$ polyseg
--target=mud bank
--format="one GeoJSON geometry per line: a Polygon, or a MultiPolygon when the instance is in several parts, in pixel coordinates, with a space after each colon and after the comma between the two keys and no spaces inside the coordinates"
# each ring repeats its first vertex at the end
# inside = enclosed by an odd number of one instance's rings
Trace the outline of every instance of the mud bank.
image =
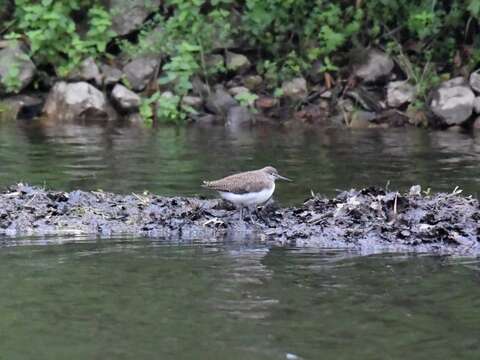
{"type": "Polygon", "coordinates": [[[236,232],[258,232],[259,238],[268,243],[281,246],[352,248],[369,253],[381,251],[411,251],[466,254],[473,255],[480,253],[480,210],[478,201],[474,198],[462,196],[457,192],[449,194],[441,193],[430,195],[423,193],[415,185],[406,195],[377,188],[345,191],[331,200],[315,194],[298,207],[280,208],[270,205],[240,223],[238,212],[220,201],[195,198],[175,197],[170,198],[153,195],[120,195],[103,192],[86,192],[82,191],[60,192],[19,184],[10,187],[0,194],[0,235],[6,238],[19,236],[72,235],[94,235],[104,237],[125,234],[152,237],[168,237],[206,239],[228,236],[236,232]]]}

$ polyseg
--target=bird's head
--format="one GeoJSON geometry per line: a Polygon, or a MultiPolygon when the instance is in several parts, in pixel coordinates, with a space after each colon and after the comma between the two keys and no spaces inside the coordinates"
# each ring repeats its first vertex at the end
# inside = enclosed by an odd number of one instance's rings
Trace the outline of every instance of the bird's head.
{"type": "Polygon", "coordinates": [[[280,179],[288,181],[292,181],[291,179],[281,176],[275,168],[271,166],[268,166],[262,169],[262,171],[263,171],[274,181],[278,179],[280,179]]]}

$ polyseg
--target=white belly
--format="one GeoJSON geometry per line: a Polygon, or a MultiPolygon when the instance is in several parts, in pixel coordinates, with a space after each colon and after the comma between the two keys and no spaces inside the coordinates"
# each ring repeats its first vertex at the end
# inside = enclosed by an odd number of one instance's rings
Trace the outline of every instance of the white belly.
{"type": "Polygon", "coordinates": [[[276,186],[272,186],[271,188],[262,190],[263,191],[241,194],[237,194],[226,192],[219,192],[222,198],[238,206],[250,207],[256,205],[262,204],[266,202],[272,196],[276,186]]]}

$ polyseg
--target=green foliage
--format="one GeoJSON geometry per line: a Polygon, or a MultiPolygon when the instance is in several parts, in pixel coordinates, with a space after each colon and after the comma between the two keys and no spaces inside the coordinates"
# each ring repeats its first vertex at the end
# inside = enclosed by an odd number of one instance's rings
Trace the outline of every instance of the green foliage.
{"type": "Polygon", "coordinates": [[[15,0],[16,33],[24,33],[30,42],[31,54],[38,64],[52,64],[60,74],[65,75],[86,56],[96,56],[105,52],[106,46],[115,34],[110,30],[111,22],[109,13],[93,0],[69,0],[62,1],[44,0],[40,1],[30,0],[15,0]],[[81,11],[82,7],[89,9],[87,12],[89,28],[85,35],[81,36],[77,29],[76,23],[73,17],[74,12],[81,11]]]}
{"type": "Polygon", "coordinates": [[[259,97],[255,94],[254,94],[249,91],[245,91],[236,95],[235,98],[239,103],[241,105],[250,108],[251,112],[256,110],[254,107],[255,102],[258,98],[259,97]]]}

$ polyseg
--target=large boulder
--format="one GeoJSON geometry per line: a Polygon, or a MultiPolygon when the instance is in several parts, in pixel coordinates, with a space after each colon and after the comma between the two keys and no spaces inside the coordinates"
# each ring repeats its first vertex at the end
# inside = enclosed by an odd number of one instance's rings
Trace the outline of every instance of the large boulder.
{"type": "Polygon", "coordinates": [[[135,91],[140,91],[144,90],[147,85],[154,75],[158,66],[160,65],[160,61],[159,57],[151,56],[144,56],[132,60],[128,64],[124,66],[123,71],[125,77],[129,87],[135,91]]]}
{"type": "Polygon", "coordinates": [[[161,3],[161,0],[150,0],[146,1],[142,0],[110,0],[110,12],[112,15],[112,28],[120,36],[126,35],[136,30],[140,29],[147,17],[158,9],[161,3]]]}
{"type": "Polygon", "coordinates": [[[124,112],[132,112],[136,110],[140,107],[141,100],[140,96],[130,90],[121,84],[117,84],[113,89],[111,95],[113,100],[120,110],[124,112]]]}
{"type": "Polygon", "coordinates": [[[429,105],[431,110],[441,121],[447,125],[459,125],[466,121],[472,114],[474,105],[475,95],[463,77],[457,77],[443,83],[431,92],[429,105]]]}
{"type": "Polygon", "coordinates": [[[387,86],[387,102],[388,106],[396,108],[408,103],[412,102],[415,98],[416,92],[416,88],[412,85],[405,81],[396,81],[390,82],[387,86]]]}
{"type": "Polygon", "coordinates": [[[0,93],[12,93],[19,92],[28,86],[32,81],[36,71],[36,67],[22,47],[21,43],[12,41],[7,43],[7,47],[0,49],[0,93]]]}
{"type": "Polygon", "coordinates": [[[62,121],[71,121],[77,119],[111,119],[115,117],[115,114],[109,106],[106,98],[103,93],[87,82],[67,83],[62,81],[55,84],[50,91],[43,109],[44,114],[49,118],[62,121]]]}
{"type": "Polygon", "coordinates": [[[394,63],[390,56],[383,52],[375,49],[371,49],[357,56],[357,63],[354,67],[354,75],[358,78],[364,82],[375,82],[388,77],[392,71],[394,67],[394,63]]]}

